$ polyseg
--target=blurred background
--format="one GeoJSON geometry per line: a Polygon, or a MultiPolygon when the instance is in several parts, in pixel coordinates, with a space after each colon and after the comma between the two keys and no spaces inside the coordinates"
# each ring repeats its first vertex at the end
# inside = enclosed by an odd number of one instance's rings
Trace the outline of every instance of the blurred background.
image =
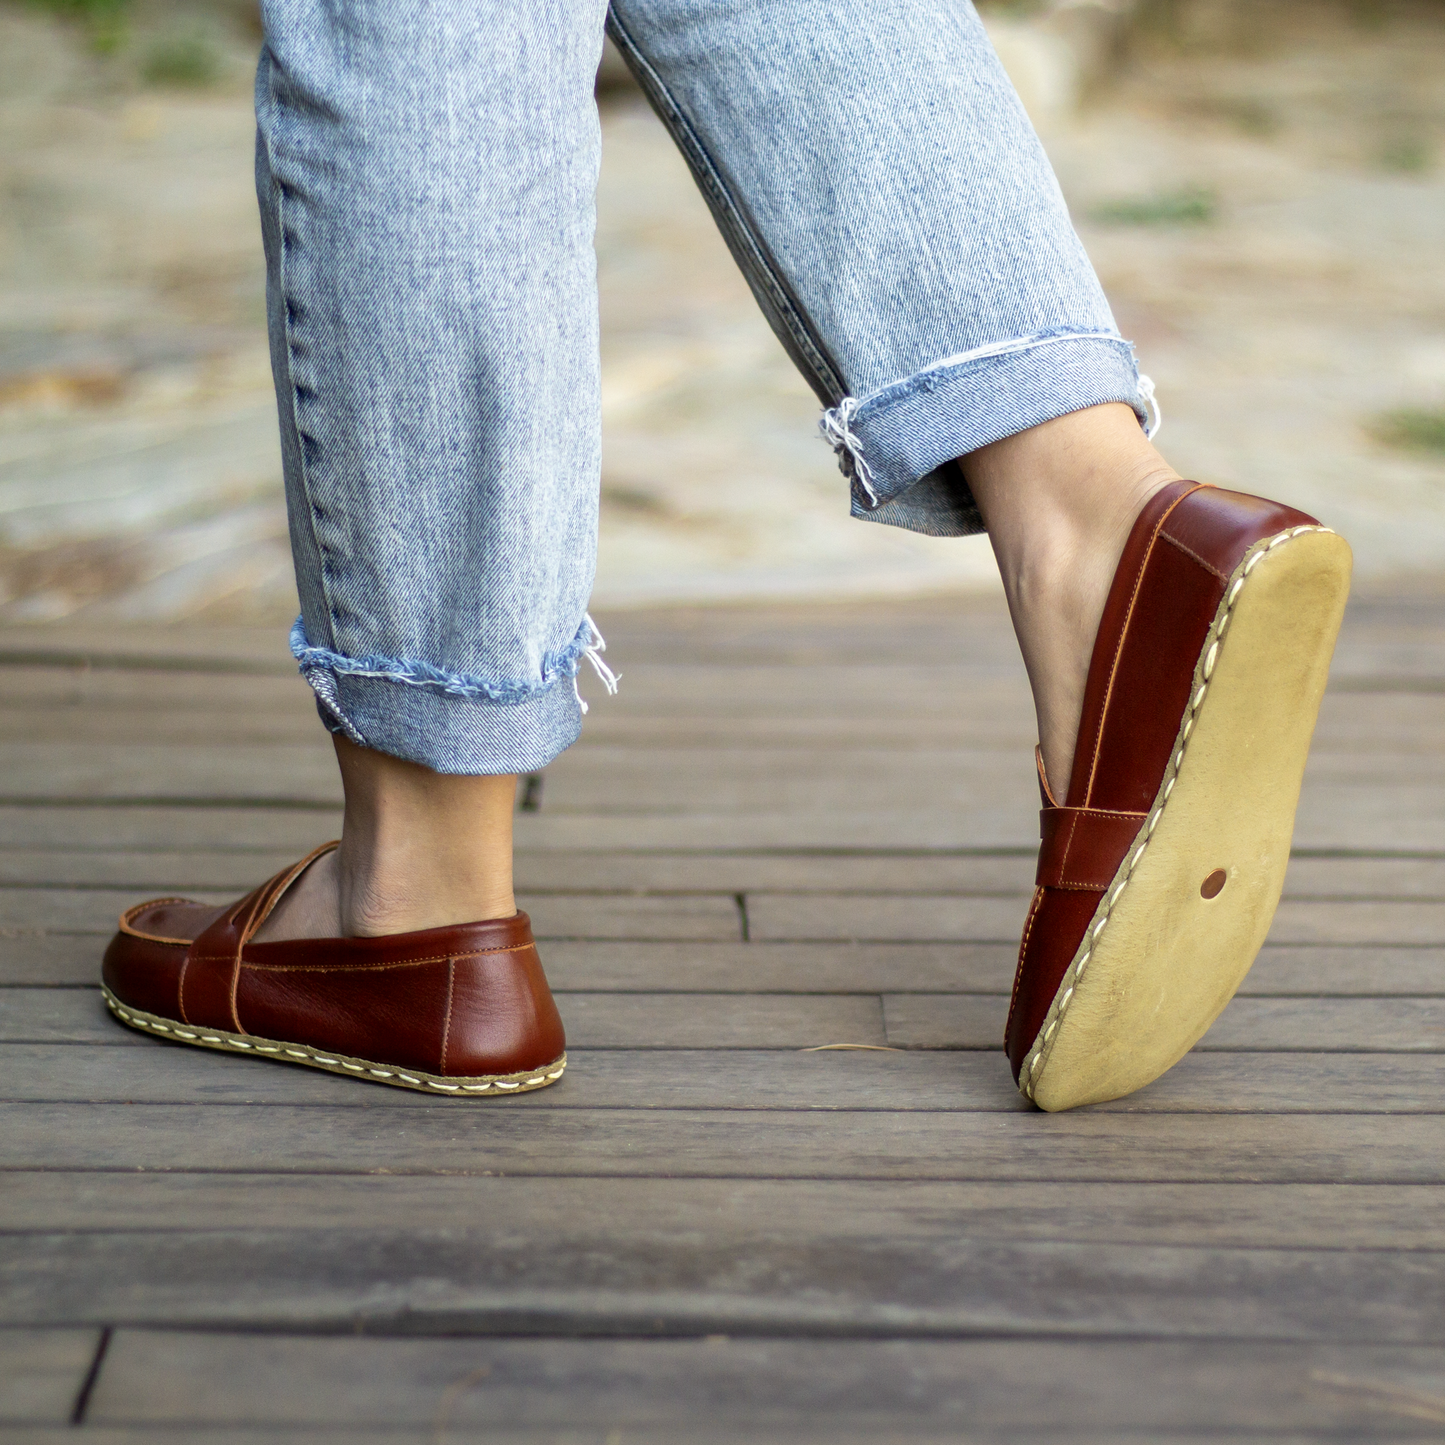
{"type": "MultiPolygon", "coordinates": [[[[1184,473],[1267,493],[1315,512],[1351,537],[1365,587],[1436,585],[1445,558],[1445,4],[1364,0],[1057,0],[984,9],[992,36],[1042,134],[1125,333],[1156,382],[1165,417],[1161,448],[1184,473]]],[[[8,620],[286,622],[295,614],[264,331],[263,273],[252,183],[250,73],[259,36],[254,0],[0,0],[0,617],[8,620]]],[[[827,598],[988,590],[998,584],[984,539],[933,540],[849,520],[843,483],[816,430],[817,406],[763,323],[670,142],[613,56],[598,79],[605,138],[598,239],[603,321],[605,444],[598,606],[756,598],[827,598]]]]}

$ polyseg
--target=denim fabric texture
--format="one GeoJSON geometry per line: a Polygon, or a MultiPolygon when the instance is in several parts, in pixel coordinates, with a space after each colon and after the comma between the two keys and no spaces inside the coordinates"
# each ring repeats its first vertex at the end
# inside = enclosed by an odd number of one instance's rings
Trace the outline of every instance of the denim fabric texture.
{"type": "Polygon", "coordinates": [[[967,0],[636,0],[433,0],[263,0],[266,36],[257,77],[257,179],[268,267],[268,313],[301,614],[291,642],[330,726],[362,744],[454,774],[533,771],[577,738],[582,708],[571,678],[601,644],[586,614],[595,562],[600,436],[594,225],[600,130],[592,90],[605,23],[682,152],[772,327],[825,406],[824,428],[850,481],[853,515],[942,536],[979,531],[980,520],[953,458],[1030,426],[1099,402],[1125,402],[1145,416],[1131,348],[1119,335],[1037,137],[967,0]]]}

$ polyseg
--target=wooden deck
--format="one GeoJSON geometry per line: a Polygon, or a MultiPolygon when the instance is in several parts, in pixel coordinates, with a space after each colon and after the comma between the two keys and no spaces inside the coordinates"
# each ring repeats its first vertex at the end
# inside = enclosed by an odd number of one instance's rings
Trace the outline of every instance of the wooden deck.
{"type": "Polygon", "coordinates": [[[1027,690],[1000,607],[952,602],[622,615],[605,624],[623,691],[593,708],[584,742],[551,766],[520,818],[519,883],[567,1023],[573,1065],[560,1086],[500,1104],[461,1104],[154,1042],[112,1024],[95,991],[100,950],[121,904],[165,890],[230,898],[337,828],[330,748],[275,634],[15,632],[0,636],[0,1111],[0,1417],[6,1442],[52,1441],[76,1422],[101,1441],[628,1442],[1419,1437],[1445,1434],[1445,599],[1419,595],[1353,605],[1310,768],[1285,904],[1244,990],[1189,1059],[1134,1099],[1057,1118],[1031,1112],[1014,1092],[999,1045],[1037,825],[1027,690]]]}

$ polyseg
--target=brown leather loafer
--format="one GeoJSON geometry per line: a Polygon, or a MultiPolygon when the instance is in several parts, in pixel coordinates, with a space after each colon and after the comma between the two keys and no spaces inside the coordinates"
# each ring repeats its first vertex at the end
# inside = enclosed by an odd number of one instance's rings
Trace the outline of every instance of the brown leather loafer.
{"type": "Polygon", "coordinates": [[[1269,929],[1282,887],[1304,766],[1349,586],[1351,553],[1345,541],[1302,512],[1245,495],[1183,481],[1158,492],[1136,521],[1119,563],[1093,651],[1072,772],[1063,806],[1039,768],[1044,801],[1036,890],[1023,935],[1005,1042],[1020,1089],[1044,1109],[1057,1110],[1128,1095],[1164,1073],[1196,1042],[1238,989],[1269,929]]]}
{"type": "Polygon", "coordinates": [[[246,1055],[313,1066],[352,1077],[456,1097],[488,1097],[536,1089],[558,1080],[566,1064],[564,1032],[533,942],[527,914],[383,937],[254,943],[253,937],[288,886],[333,842],[280,873],[230,907],[219,908],[172,897],[143,903],[125,912],[103,962],[103,989],[107,1004],[124,1024],[161,1037],[246,1055]]]}

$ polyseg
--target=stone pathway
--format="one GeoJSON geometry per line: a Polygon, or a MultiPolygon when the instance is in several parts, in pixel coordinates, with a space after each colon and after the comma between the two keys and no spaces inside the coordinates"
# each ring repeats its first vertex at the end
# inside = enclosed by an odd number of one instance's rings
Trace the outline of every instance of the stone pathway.
{"type": "MultiPolygon", "coordinates": [[[[1386,28],[1361,32],[1313,15],[1309,30],[1251,56],[1153,52],[1080,109],[1055,35],[1019,21],[991,22],[1042,130],[1124,329],[1157,382],[1167,420],[1160,444],[1185,472],[1269,492],[1321,514],[1351,536],[1366,583],[1445,568],[1445,457],[1390,449],[1372,438],[1371,419],[1391,408],[1445,404],[1445,174],[1434,164],[1445,132],[1445,27],[1437,13],[1402,11],[1386,28]]],[[[138,80],[149,31],[113,60],[94,58],[74,31],[27,8],[0,8],[0,15],[0,593],[0,618],[282,620],[294,610],[262,322],[262,279],[252,190],[248,64],[256,42],[240,22],[202,13],[220,73],[208,90],[157,89],[138,80]]],[[[755,310],[666,136],[644,107],[626,95],[607,101],[598,245],[604,325],[605,470],[598,603],[916,593],[996,586],[986,543],[921,538],[851,522],[831,456],[816,436],[816,406],[755,310]]]]}

